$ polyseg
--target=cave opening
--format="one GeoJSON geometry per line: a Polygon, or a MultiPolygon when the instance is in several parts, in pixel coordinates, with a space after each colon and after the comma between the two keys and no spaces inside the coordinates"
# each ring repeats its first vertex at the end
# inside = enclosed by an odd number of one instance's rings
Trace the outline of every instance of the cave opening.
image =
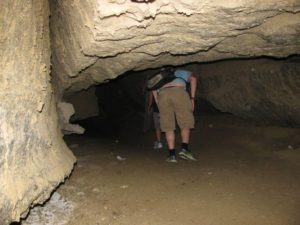
{"type": "MultiPolygon", "coordinates": [[[[164,138],[162,150],[153,149],[154,131],[152,127],[144,130],[147,93],[145,83],[148,74],[157,70],[148,70],[137,72],[129,72],[109,82],[97,85],[73,95],[64,96],[65,101],[73,104],[76,113],[71,118],[71,123],[77,123],[85,128],[85,134],[77,134],[65,135],[64,139],[77,158],[77,163],[71,177],[58,190],[53,200],[37,213],[40,220],[43,214],[52,210],[65,210],[64,216],[55,211],[55,219],[61,221],[68,220],[70,224],[92,223],[96,221],[100,224],[133,224],[137,221],[154,221],[154,224],[164,224],[167,220],[175,224],[196,224],[200,221],[229,224],[240,224],[246,220],[254,224],[264,224],[268,222],[275,224],[287,223],[292,224],[299,219],[297,212],[299,194],[299,182],[295,181],[295,177],[299,177],[297,170],[299,162],[300,133],[296,123],[289,123],[293,115],[293,104],[290,108],[284,106],[285,110],[290,110],[290,118],[280,116],[282,102],[272,102],[272,92],[268,92],[268,87],[284,98],[286,86],[298,88],[298,84],[290,82],[292,76],[299,76],[298,56],[280,60],[267,58],[222,60],[215,62],[196,64],[188,64],[181,66],[197,73],[198,82],[197,103],[195,113],[196,127],[192,132],[190,146],[198,160],[194,162],[181,160],[175,165],[164,162],[168,152],[164,138]],[[185,217],[172,222],[172,213],[183,213],[185,217]],[[274,118],[266,121],[266,116],[272,110],[274,118]],[[202,212],[194,210],[186,211],[191,205],[202,212]],[[228,108],[223,108],[222,101],[226,101],[228,108]],[[234,105],[237,109],[231,108],[230,101],[234,105]],[[276,79],[282,81],[278,87],[276,79]],[[242,207],[244,214],[239,213],[242,207]],[[255,101],[258,94],[259,102],[255,101]],[[172,204],[172,210],[167,208],[172,204]]],[[[177,128],[176,139],[176,148],[180,148],[180,136],[177,128]]],[[[37,216],[29,217],[27,224],[31,224],[37,216]]]]}
{"type": "MultiPolygon", "coordinates": [[[[210,224],[284,224],[293,225],[299,223],[299,161],[300,88],[299,73],[299,4],[296,0],[278,1],[160,1],[105,1],[99,0],[79,1],[14,1],[4,0],[1,9],[1,41],[0,111],[0,225],[27,218],[21,221],[22,225],[45,224],[49,225],[66,224],[72,225],[81,224],[121,225],[131,224],[179,225],[210,224]],[[198,161],[179,160],[175,165],[165,161],[168,152],[164,139],[162,149],[153,149],[154,131],[150,128],[145,130],[145,96],[139,85],[135,86],[125,82],[127,78],[135,83],[150,68],[158,68],[163,65],[184,66],[197,74],[198,84],[196,100],[196,127],[192,132],[190,148],[198,161]],[[190,62],[202,62],[197,65],[190,62]]],[[[180,147],[180,134],[176,131],[176,152],[180,147]]]]}
{"type": "MultiPolygon", "coordinates": [[[[192,71],[197,76],[197,90],[196,103],[194,113],[196,117],[200,117],[205,114],[220,115],[228,115],[235,116],[240,119],[244,119],[258,125],[276,125],[286,127],[300,127],[293,117],[297,117],[297,113],[292,111],[300,107],[296,103],[285,101],[291,97],[286,90],[291,84],[293,89],[298,89],[298,79],[294,80],[294,85],[291,81],[299,72],[299,56],[295,55],[282,59],[267,57],[261,57],[246,59],[231,59],[221,60],[203,63],[189,63],[176,68],[184,68],[192,71]],[[274,97],[281,94],[282,102],[274,97]],[[284,85],[277,83],[283,79],[284,85]],[[273,93],[268,91],[272,89],[276,90],[273,93]],[[286,108],[281,107],[282,103],[286,105],[286,108]],[[269,116],[272,110],[273,117],[269,116]],[[266,81],[270,83],[262,83],[266,81]]],[[[113,137],[117,138],[119,130],[132,120],[136,119],[137,130],[141,131],[145,130],[145,114],[147,109],[148,93],[145,86],[148,75],[157,73],[160,68],[156,69],[148,69],[141,71],[129,71],[112,80],[91,87],[86,90],[76,92],[65,96],[64,98],[66,102],[70,102],[75,108],[75,114],[69,119],[73,123],[77,123],[85,128],[85,134],[96,134],[113,137]],[[91,101],[86,99],[94,99],[91,101]]]]}
{"type": "MultiPolygon", "coordinates": [[[[152,147],[155,140],[153,121],[146,121],[148,92],[144,86],[149,74],[157,73],[160,68],[141,71],[130,71],[110,81],[89,87],[88,89],[65,95],[63,100],[74,105],[75,113],[70,119],[71,124],[78,124],[85,129],[84,134],[65,134],[64,140],[77,158],[77,162],[70,178],[52,194],[50,200],[43,205],[32,209],[28,217],[21,221],[21,225],[45,224],[59,223],[78,224],[95,222],[113,224],[131,223],[136,220],[143,221],[155,221],[155,224],[163,224],[167,220],[173,220],[168,215],[165,205],[172,204],[175,208],[175,213],[185,210],[185,206],[190,204],[204,212],[202,216],[196,212],[184,213],[192,220],[181,219],[180,224],[197,224],[200,215],[201,220],[219,222],[237,220],[237,224],[246,219],[258,223],[254,216],[261,215],[259,221],[270,220],[270,207],[277,215],[274,224],[289,220],[293,222],[298,220],[297,212],[298,184],[294,178],[299,176],[297,169],[300,161],[299,157],[300,137],[299,126],[296,122],[298,105],[296,100],[289,106],[292,97],[286,88],[299,89],[299,56],[293,56],[285,59],[275,59],[263,57],[251,59],[237,59],[223,60],[205,63],[193,63],[179,66],[194,72],[197,78],[196,106],[194,112],[196,120],[195,128],[192,132],[190,146],[197,158],[197,162],[181,160],[175,166],[164,162],[168,152],[165,137],[162,138],[163,148],[158,150],[152,147]],[[242,206],[247,212],[242,217],[234,213],[242,206]],[[274,204],[284,201],[285,203],[274,208],[274,204]],[[165,212],[165,216],[156,217],[161,211],[165,212]],[[286,190],[284,196],[278,195],[286,190]]],[[[176,137],[176,148],[180,148],[180,137],[177,126],[176,137]]]]}
{"type": "MultiPolygon", "coordinates": [[[[85,135],[98,135],[98,137],[104,137],[118,140],[121,132],[133,126],[134,124],[136,132],[147,132],[150,130],[154,129],[153,125],[146,123],[151,123],[147,115],[150,91],[147,90],[146,85],[147,78],[152,75],[158,73],[161,68],[151,69],[141,71],[130,71],[116,78],[99,85],[95,85],[86,90],[81,91],[65,96],[65,101],[72,103],[75,109],[75,114],[69,119],[73,123],[78,124],[85,129],[85,135]],[[82,115],[90,113],[92,116],[87,117],[82,115]],[[93,101],[87,101],[87,98],[93,98],[93,101]],[[88,110],[88,113],[83,112],[81,111],[88,110]]],[[[201,85],[199,75],[196,75],[197,79],[197,85],[199,90],[197,96],[197,103],[195,106],[194,113],[197,117],[203,114],[231,114],[217,109],[203,96],[201,96],[201,85]]],[[[202,64],[188,64],[183,66],[173,68],[194,67],[198,67],[202,64]]]]}

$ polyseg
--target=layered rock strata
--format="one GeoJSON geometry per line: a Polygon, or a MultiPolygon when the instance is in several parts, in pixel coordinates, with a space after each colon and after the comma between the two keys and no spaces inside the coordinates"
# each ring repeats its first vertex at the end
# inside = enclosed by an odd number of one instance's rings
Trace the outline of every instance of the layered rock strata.
{"type": "Polygon", "coordinates": [[[61,89],[67,92],[72,92],[115,77],[127,71],[160,67],[167,64],[180,65],[191,62],[202,62],[235,57],[249,57],[265,55],[267,56],[282,57],[300,53],[300,4],[299,0],[273,1],[244,0],[240,1],[188,1],[174,0],[154,1],[150,3],[139,3],[128,0],[121,1],[91,0],[84,1],[78,0],[66,0],[64,1],[51,1],[51,21],[53,56],[53,66],[60,79],[61,89]]]}

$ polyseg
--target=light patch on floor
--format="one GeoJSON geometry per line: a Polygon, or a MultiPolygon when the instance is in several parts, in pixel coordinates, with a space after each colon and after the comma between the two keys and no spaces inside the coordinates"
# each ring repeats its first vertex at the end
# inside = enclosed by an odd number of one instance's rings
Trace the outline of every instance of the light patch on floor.
{"type": "Polygon", "coordinates": [[[21,224],[24,225],[42,225],[40,224],[47,225],[63,225],[67,224],[74,209],[75,205],[72,201],[70,201],[59,194],[59,193],[55,192],[51,197],[51,199],[43,206],[38,206],[32,209],[27,219],[21,224]]]}

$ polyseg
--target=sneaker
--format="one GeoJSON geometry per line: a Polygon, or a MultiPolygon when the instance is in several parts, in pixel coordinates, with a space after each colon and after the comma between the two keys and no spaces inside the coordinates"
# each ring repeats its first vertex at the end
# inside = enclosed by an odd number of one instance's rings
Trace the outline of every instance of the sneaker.
{"type": "Polygon", "coordinates": [[[164,147],[163,146],[161,142],[155,141],[154,143],[154,147],[152,148],[156,149],[160,149],[164,147]]]}
{"type": "Polygon", "coordinates": [[[158,149],[159,149],[163,148],[163,144],[160,142],[158,142],[158,147],[157,145],[158,149]]]}
{"type": "Polygon", "coordinates": [[[165,160],[168,162],[173,163],[177,163],[177,160],[175,155],[169,155],[167,159],[165,160]]]}
{"type": "Polygon", "coordinates": [[[189,160],[196,161],[197,159],[193,156],[191,152],[184,149],[182,149],[178,154],[180,158],[187,160],[189,160]]]}

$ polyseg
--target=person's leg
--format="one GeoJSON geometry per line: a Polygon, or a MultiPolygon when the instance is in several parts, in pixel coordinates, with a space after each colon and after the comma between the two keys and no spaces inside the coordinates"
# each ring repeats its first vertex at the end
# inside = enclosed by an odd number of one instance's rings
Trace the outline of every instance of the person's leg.
{"type": "Polygon", "coordinates": [[[177,162],[176,158],[175,145],[175,131],[173,130],[169,131],[165,131],[167,132],[165,133],[168,146],[169,151],[169,155],[167,159],[168,162],[175,162],[175,163],[177,162]]]}
{"type": "Polygon", "coordinates": [[[154,149],[159,149],[163,148],[163,145],[161,141],[161,129],[159,128],[155,128],[155,136],[154,149]]]}
{"type": "Polygon", "coordinates": [[[155,134],[156,140],[157,142],[161,142],[161,132],[160,128],[156,128],[155,130],[155,134]]]}
{"type": "Polygon", "coordinates": [[[195,161],[196,159],[189,150],[190,131],[190,129],[188,128],[182,128],[181,131],[181,140],[182,138],[181,151],[179,152],[179,156],[184,159],[194,160],[195,161]]]}
{"type": "Polygon", "coordinates": [[[178,104],[175,105],[176,109],[175,108],[176,118],[179,126],[181,130],[181,142],[182,140],[181,148],[180,152],[178,154],[182,159],[196,160],[196,159],[191,153],[188,146],[189,145],[190,137],[190,129],[195,127],[194,126],[194,119],[191,101],[189,98],[187,93],[183,90],[179,90],[178,93],[177,100],[178,98],[178,104]]]}
{"type": "Polygon", "coordinates": [[[182,128],[181,131],[181,137],[182,143],[184,143],[188,144],[190,139],[190,129],[188,128],[182,128]]]}
{"type": "Polygon", "coordinates": [[[186,159],[193,160],[193,161],[197,160],[192,154],[189,150],[189,146],[190,133],[190,129],[188,128],[182,128],[181,131],[181,137],[182,141],[181,148],[180,152],[178,154],[182,159],[186,159]]]}
{"type": "Polygon", "coordinates": [[[175,149],[175,133],[172,129],[172,131],[166,131],[166,138],[169,150],[175,149]]]}
{"type": "Polygon", "coordinates": [[[172,93],[172,88],[164,89],[162,89],[158,97],[158,105],[160,113],[160,120],[161,130],[166,133],[165,134],[169,151],[169,155],[167,159],[167,162],[177,162],[176,158],[175,147],[175,117],[173,104],[173,100],[172,100],[174,97],[172,93]]]}
{"type": "Polygon", "coordinates": [[[181,151],[186,150],[184,151],[189,151],[189,146],[188,148],[190,137],[190,129],[188,128],[182,128],[181,131],[181,140],[182,142],[181,147],[181,151]]]}
{"type": "Polygon", "coordinates": [[[161,142],[161,137],[160,120],[160,114],[158,112],[154,112],[153,115],[154,124],[155,132],[155,136],[154,149],[161,149],[163,146],[161,142]]]}

